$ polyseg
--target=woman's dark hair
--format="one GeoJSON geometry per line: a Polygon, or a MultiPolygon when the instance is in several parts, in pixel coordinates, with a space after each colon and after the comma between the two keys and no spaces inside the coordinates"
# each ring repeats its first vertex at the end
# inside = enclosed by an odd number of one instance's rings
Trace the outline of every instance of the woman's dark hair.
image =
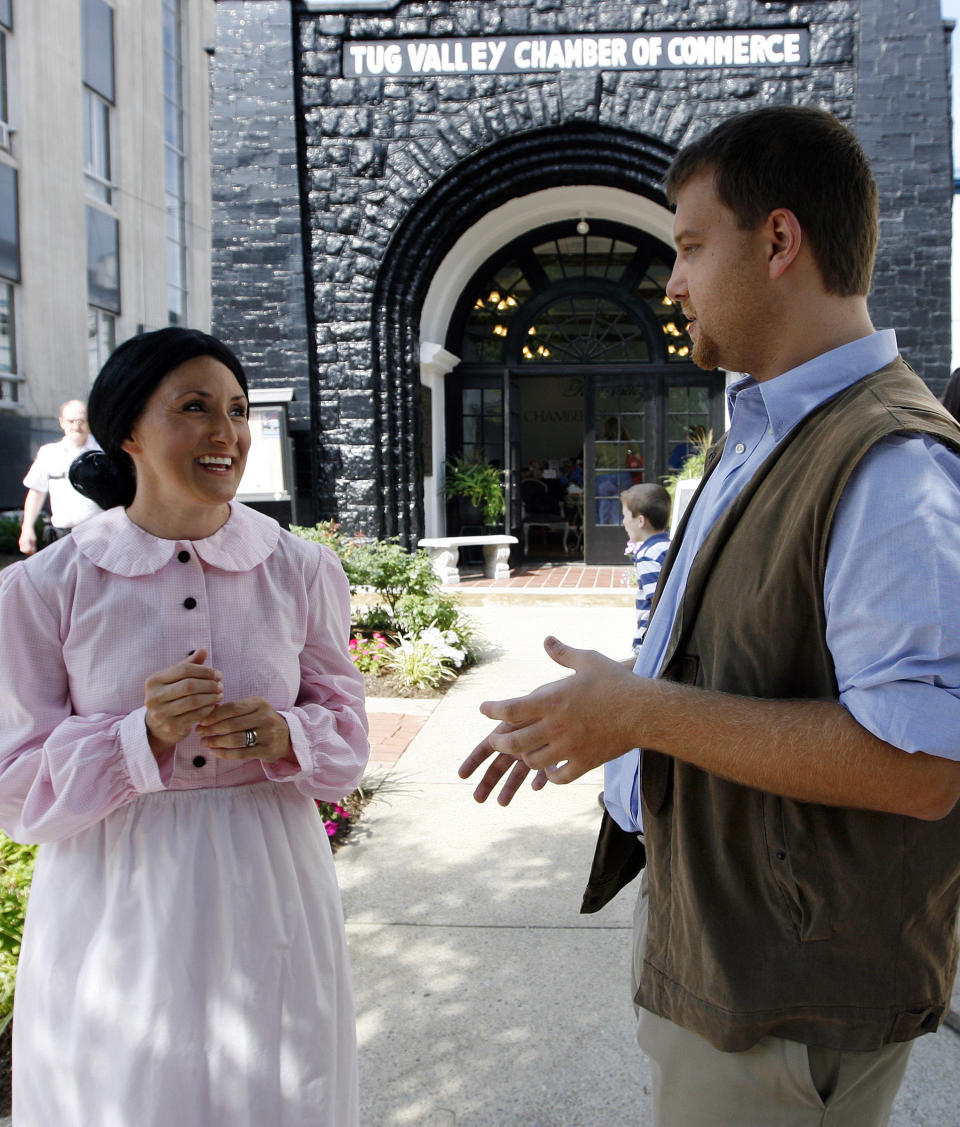
{"type": "Polygon", "coordinates": [[[117,347],[103,366],[92,387],[87,406],[90,429],[103,451],[89,451],[74,461],[69,470],[71,485],[104,509],[132,504],[137,489],[133,461],[120,446],[128,437],[154,391],[174,369],[195,358],[209,356],[224,364],[235,376],[246,396],[248,392],[245,374],[239,360],[229,348],[214,337],[197,330],[173,326],[130,338],[117,347]]]}

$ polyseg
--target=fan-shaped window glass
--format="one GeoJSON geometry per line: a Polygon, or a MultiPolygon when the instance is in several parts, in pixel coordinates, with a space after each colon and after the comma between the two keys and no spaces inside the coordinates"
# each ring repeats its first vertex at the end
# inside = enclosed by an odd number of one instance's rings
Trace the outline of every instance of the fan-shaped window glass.
{"type": "Polygon", "coordinates": [[[622,361],[648,362],[650,358],[644,327],[636,323],[625,309],[610,300],[589,296],[562,299],[545,311],[527,331],[527,339],[521,349],[522,361],[557,363],[598,363],[622,361]]]}
{"type": "Polygon", "coordinates": [[[589,234],[577,234],[575,220],[532,232],[499,251],[475,276],[459,306],[449,346],[467,363],[544,363],[689,361],[690,345],[682,315],[666,294],[666,287],[673,264],[670,249],[649,236],[607,221],[589,220],[589,234]]]}
{"type": "Polygon", "coordinates": [[[534,248],[534,253],[539,260],[546,275],[551,281],[579,277],[596,277],[614,280],[621,278],[636,252],[635,246],[608,236],[573,235],[552,239],[534,248]]]}

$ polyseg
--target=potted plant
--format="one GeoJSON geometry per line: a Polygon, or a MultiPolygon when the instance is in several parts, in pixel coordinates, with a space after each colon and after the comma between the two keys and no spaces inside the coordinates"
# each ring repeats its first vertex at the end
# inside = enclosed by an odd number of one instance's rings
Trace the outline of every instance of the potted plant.
{"type": "Polygon", "coordinates": [[[459,457],[455,457],[445,462],[445,479],[442,492],[448,497],[462,497],[478,511],[485,526],[496,526],[505,511],[503,471],[490,463],[478,462],[469,462],[459,457]]]}
{"type": "Polygon", "coordinates": [[[663,477],[662,481],[669,494],[673,499],[678,481],[691,479],[698,480],[703,476],[707,452],[713,443],[713,432],[702,427],[690,427],[689,435],[688,453],[677,471],[663,477]]]}

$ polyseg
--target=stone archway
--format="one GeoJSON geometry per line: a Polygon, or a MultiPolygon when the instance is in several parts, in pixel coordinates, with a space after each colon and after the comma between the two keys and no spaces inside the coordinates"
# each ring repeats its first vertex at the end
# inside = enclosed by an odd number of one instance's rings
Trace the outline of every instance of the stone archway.
{"type": "Polygon", "coordinates": [[[592,184],[619,188],[666,206],[660,183],[674,151],[660,140],[613,128],[584,123],[520,133],[492,145],[456,166],[413,206],[391,240],[378,281],[373,302],[373,387],[377,448],[380,454],[377,467],[378,536],[397,536],[409,546],[423,535],[424,521],[420,419],[419,313],[435,270],[459,235],[490,211],[513,198],[551,187],[592,184]]]}

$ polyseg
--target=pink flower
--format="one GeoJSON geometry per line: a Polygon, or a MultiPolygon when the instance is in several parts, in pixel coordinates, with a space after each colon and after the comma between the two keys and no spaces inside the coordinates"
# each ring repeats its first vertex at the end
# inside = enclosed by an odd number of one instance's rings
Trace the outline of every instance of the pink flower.
{"type": "Polygon", "coordinates": [[[325,821],[324,823],[328,836],[331,837],[335,835],[337,831],[337,823],[330,821],[325,821]]]}

